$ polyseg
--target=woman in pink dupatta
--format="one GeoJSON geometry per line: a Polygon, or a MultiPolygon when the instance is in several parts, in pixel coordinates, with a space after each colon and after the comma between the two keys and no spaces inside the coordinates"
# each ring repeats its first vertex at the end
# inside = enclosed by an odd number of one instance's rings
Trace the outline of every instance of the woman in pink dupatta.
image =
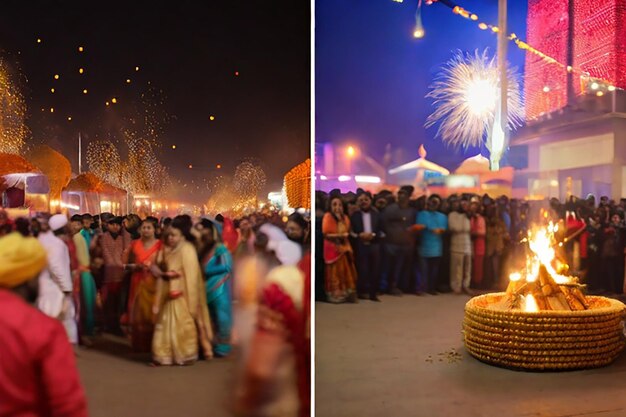
{"type": "Polygon", "coordinates": [[[336,196],[330,199],[330,211],[325,214],[322,221],[322,230],[324,238],[325,284],[325,290],[328,300],[333,303],[350,302],[357,303],[356,290],[356,281],[357,277],[352,248],[348,240],[350,225],[350,220],[344,212],[343,203],[340,197],[336,196]]]}

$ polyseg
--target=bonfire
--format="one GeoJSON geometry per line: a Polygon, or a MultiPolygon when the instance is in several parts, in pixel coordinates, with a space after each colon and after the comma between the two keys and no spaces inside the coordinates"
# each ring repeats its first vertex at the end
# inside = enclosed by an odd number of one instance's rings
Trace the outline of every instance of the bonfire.
{"type": "Polygon", "coordinates": [[[625,305],[619,301],[604,297],[584,295],[584,287],[576,277],[570,276],[568,265],[556,249],[563,246],[554,235],[558,232],[558,226],[550,222],[547,226],[534,228],[525,240],[527,247],[525,266],[510,275],[506,292],[485,294],[471,299],[466,305],[463,326],[464,342],[469,353],[478,359],[489,364],[520,370],[552,371],[591,368],[605,366],[613,362],[625,347],[624,324],[625,305]]]}

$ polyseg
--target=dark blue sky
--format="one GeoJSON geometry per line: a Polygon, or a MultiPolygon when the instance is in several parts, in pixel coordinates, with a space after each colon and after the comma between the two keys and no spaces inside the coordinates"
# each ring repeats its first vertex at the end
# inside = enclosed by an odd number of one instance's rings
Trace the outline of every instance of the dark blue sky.
{"type": "MultiPolygon", "coordinates": [[[[316,68],[315,72],[316,112],[316,142],[351,143],[359,145],[368,154],[380,160],[386,144],[405,149],[401,163],[416,158],[420,143],[424,143],[428,151],[428,159],[452,169],[464,158],[463,153],[448,148],[435,138],[436,128],[424,129],[424,121],[432,110],[431,100],[424,98],[435,75],[456,50],[471,51],[488,47],[495,54],[496,38],[491,32],[478,29],[477,24],[454,14],[449,8],[441,4],[423,6],[423,21],[426,33],[425,39],[417,40],[412,37],[417,0],[406,0],[402,4],[389,0],[316,0],[316,68]]],[[[525,40],[527,4],[526,0],[509,0],[509,30],[525,40]]],[[[463,0],[459,5],[478,15],[486,23],[497,24],[497,0],[463,0]]],[[[524,53],[510,42],[508,59],[522,74],[524,67],[524,53]]],[[[470,149],[464,153],[468,156],[476,154],[478,149],[470,149]]]]}

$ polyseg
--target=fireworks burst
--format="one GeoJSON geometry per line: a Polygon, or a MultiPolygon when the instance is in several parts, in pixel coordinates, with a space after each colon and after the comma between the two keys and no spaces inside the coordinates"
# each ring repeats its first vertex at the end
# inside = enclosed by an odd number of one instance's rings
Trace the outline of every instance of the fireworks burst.
{"type": "MultiPolygon", "coordinates": [[[[435,111],[427,118],[425,127],[429,128],[439,123],[437,134],[444,143],[455,148],[480,147],[488,134],[495,117],[498,94],[498,71],[495,58],[489,58],[486,50],[481,54],[477,51],[472,54],[459,51],[447,64],[431,86],[431,90],[426,97],[434,100],[435,111]]],[[[511,130],[520,126],[524,117],[524,111],[522,99],[520,92],[519,78],[515,68],[507,67],[508,85],[508,125],[511,130]]]]}
{"type": "Polygon", "coordinates": [[[247,200],[257,198],[259,193],[266,183],[266,175],[261,166],[248,161],[246,161],[239,164],[236,168],[233,180],[234,189],[242,200],[247,200]]]}
{"type": "Polygon", "coordinates": [[[14,154],[21,154],[26,141],[29,135],[29,131],[25,123],[26,113],[27,108],[25,100],[19,88],[15,73],[11,68],[4,58],[0,57],[0,152],[14,154]]]}
{"type": "Polygon", "coordinates": [[[132,106],[131,115],[125,118],[121,130],[123,138],[123,150],[110,141],[98,141],[88,144],[87,159],[91,171],[100,178],[105,181],[136,194],[144,194],[163,193],[172,185],[167,168],[159,161],[158,154],[161,144],[161,135],[170,118],[163,109],[164,98],[162,90],[157,90],[152,87],[142,93],[140,103],[132,106]],[[124,159],[121,155],[128,155],[124,159]]]}

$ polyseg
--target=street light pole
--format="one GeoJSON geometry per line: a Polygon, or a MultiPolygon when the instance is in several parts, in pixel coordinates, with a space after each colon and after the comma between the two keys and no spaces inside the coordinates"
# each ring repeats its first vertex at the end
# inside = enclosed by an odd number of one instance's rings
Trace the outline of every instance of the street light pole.
{"type": "MultiPolygon", "coordinates": [[[[500,108],[500,120],[502,132],[504,133],[504,142],[502,146],[502,154],[508,145],[509,134],[508,129],[508,90],[507,67],[507,49],[508,45],[507,30],[507,19],[508,15],[507,6],[507,0],[499,0],[498,19],[498,49],[497,53],[498,57],[498,64],[500,84],[500,98],[499,102],[500,108]]],[[[499,159],[498,166],[493,168],[499,169],[499,159]]]]}

